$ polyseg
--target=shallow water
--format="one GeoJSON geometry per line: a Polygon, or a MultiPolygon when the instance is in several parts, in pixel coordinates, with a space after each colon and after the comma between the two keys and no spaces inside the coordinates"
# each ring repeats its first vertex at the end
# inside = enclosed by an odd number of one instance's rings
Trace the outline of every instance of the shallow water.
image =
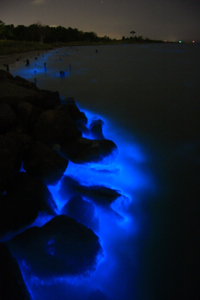
{"type": "MultiPolygon", "coordinates": [[[[108,299],[124,300],[169,299],[197,299],[199,260],[199,238],[198,234],[199,218],[200,141],[199,136],[200,121],[199,114],[200,104],[199,100],[200,90],[200,45],[176,44],[151,44],[147,45],[132,45],[64,48],[41,55],[37,60],[30,60],[30,67],[25,67],[22,61],[10,66],[10,72],[14,75],[19,75],[33,82],[36,77],[37,87],[60,92],[61,98],[74,97],[80,108],[90,118],[97,116],[104,120],[104,137],[114,140],[120,152],[116,161],[108,165],[90,165],[84,168],[70,163],[65,175],[74,175],[90,184],[103,184],[121,191],[123,197],[113,205],[113,209],[121,215],[120,219],[109,211],[97,209],[100,224],[98,232],[105,255],[104,259],[99,264],[96,271],[88,277],[72,279],[66,278],[53,279],[48,283],[38,282],[35,277],[27,281],[35,300],[42,299],[108,299]],[[61,77],[59,71],[65,71],[65,75],[61,77]],[[46,70],[43,66],[46,61],[46,70]]],[[[49,187],[59,205],[63,206],[57,187],[49,187]]]]}

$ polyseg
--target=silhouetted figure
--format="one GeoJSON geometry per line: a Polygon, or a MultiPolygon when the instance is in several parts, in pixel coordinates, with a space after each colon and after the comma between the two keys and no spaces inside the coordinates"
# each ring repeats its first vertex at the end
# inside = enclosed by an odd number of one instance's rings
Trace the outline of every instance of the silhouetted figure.
{"type": "Polygon", "coordinates": [[[44,64],[44,69],[46,72],[46,61],[44,64]]]}
{"type": "Polygon", "coordinates": [[[37,60],[37,57],[35,57],[35,60],[37,60]]]}
{"type": "Polygon", "coordinates": [[[30,64],[29,60],[27,58],[26,62],[26,66],[29,66],[30,64]]]}
{"type": "Polygon", "coordinates": [[[98,53],[98,50],[94,51],[97,53],[98,53]]]}
{"type": "Polygon", "coordinates": [[[40,56],[40,53],[38,53],[38,56],[40,56]]]}
{"type": "Polygon", "coordinates": [[[60,75],[62,78],[65,74],[65,72],[64,71],[60,71],[60,75]]]}
{"type": "Polygon", "coordinates": [[[37,81],[37,79],[35,77],[34,80],[35,84],[37,81]]]}

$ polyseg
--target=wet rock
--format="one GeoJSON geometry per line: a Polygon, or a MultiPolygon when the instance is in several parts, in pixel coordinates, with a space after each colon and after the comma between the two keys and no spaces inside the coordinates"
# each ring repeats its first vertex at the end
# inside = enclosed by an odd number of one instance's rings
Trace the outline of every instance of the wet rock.
{"type": "Polygon", "coordinates": [[[59,215],[41,227],[33,227],[28,229],[24,232],[13,238],[8,244],[12,254],[20,261],[23,261],[28,268],[27,273],[30,269],[30,273],[42,279],[47,279],[53,277],[58,277],[68,275],[84,275],[95,269],[98,257],[102,252],[98,237],[94,233],[93,231],[75,220],[74,219],[64,215],[59,215]]]}
{"type": "Polygon", "coordinates": [[[100,162],[103,160],[113,158],[117,155],[117,148],[116,144],[112,141],[106,139],[102,140],[92,140],[84,138],[79,138],[68,144],[64,145],[61,149],[61,154],[66,157],[73,162],[79,164],[81,164],[93,162],[100,162]]]}
{"type": "Polygon", "coordinates": [[[60,180],[68,165],[68,160],[59,155],[58,153],[52,150],[41,142],[34,142],[29,149],[24,159],[24,168],[27,172],[33,176],[40,178],[49,184],[54,184],[59,180],[60,180]]]}
{"type": "Polygon", "coordinates": [[[24,150],[22,147],[21,143],[20,143],[12,137],[11,137],[0,135],[0,192],[4,192],[7,187],[14,174],[18,172],[22,163],[23,156],[24,150]]]}
{"type": "Polygon", "coordinates": [[[90,133],[90,131],[86,126],[84,123],[80,122],[78,122],[77,125],[78,130],[82,132],[82,134],[88,137],[89,137],[90,133]]]}
{"type": "Polygon", "coordinates": [[[0,282],[1,291],[0,292],[1,300],[30,300],[32,299],[30,294],[23,279],[20,269],[16,260],[12,256],[6,244],[1,243],[0,246],[0,253],[1,251],[0,260],[0,267],[1,271],[0,282]]]}
{"type": "Polygon", "coordinates": [[[35,178],[24,172],[19,172],[19,173],[15,175],[15,176],[10,183],[9,186],[6,191],[7,191],[8,196],[15,197],[17,202],[17,198],[22,198],[27,195],[30,199],[29,203],[31,204],[31,201],[37,207],[38,211],[47,213],[48,214],[55,214],[54,211],[56,209],[56,205],[53,200],[52,196],[48,189],[42,180],[35,178]]]}
{"type": "Polygon", "coordinates": [[[17,124],[17,116],[13,110],[10,106],[9,104],[5,103],[0,103],[0,134],[5,133],[17,124]]]}
{"type": "Polygon", "coordinates": [[[104,122],[100,119],[93,121],[90,125],[89,129],[90,129],[91,136],[96,139],[105,139],[102,132],[102,127],[104,124],[104,122]]]}
{"type": "Polygon", "coordinates": [[[81,132],[78,129],[74,121],[70,119],[67,113],[63,111],[53,110],[47,110],[41,114],[34,128],[34,136],[40,141],[46,144],[51,147],[55,144],[63,145],[64,144],[69,142],[70,140],[81,136],[81,132]]]}
{"type": "Polygon", "coordinates": [[[67,98],[61,101],[65,105],[63,105],[58,109],[64,110],[62,109],[69,111],[70,116],[76,123],[81,122],[85,124],[87,124],[88,121],[86,116],[84,112],[81,112],[77,106],[76,102],[75,102],[74,98],[67,98]]]}
{"type": "Polygon", "coordinates": [[[69,199],[69,200],[66,204],[62,209],[61,213],[64,214],[68,215],[68,216],[73,218],[80,222],[86,226],[90,228],[95,229],[98,227],[98,220],[96,216],[95,215],[95,208],[93,204],[87,201],[83,200],[81,196],[79,195],[77,195],[73,197],[69,199]]]}
{"type": "Polygon", "coordinates": [[[119,197],[122,195],[119,191],[100,185],[90,185],[92,186],[82,184],[77,180],[76,179],[69,176],[64,176],[62,179],[60,188],[59,193],[60,194],[62,198],[66,199],[66,200],[76,195],[80,195],[84,198],[86,198],[91,201],[95,204],[100,206],[103,207],[107,207],[119,197]]]}

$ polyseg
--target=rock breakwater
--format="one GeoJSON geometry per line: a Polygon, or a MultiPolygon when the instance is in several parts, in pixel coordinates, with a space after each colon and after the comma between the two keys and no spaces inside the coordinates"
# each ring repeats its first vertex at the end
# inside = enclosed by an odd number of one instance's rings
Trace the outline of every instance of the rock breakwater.
{"type": "MultiPolygon", "coordinates": [[[[0,70],[0,198],[1,209],[0,220],[0,240],[2,244],[7,243],[13,256],[20,261],[24,261],[30,270],[38,277],[74,274],[79,275],[95,268],[98,256],[102,254],[102,249],[97,235],[87,227],[87,216],[83,218],[84,222],[80,223],[81,217],[77,220],[65,215],[57,215],[57,208],[52,196],[47,187],[48,184],[56,184],[62,177],[70,161],[77,164],[94,163],[100,162],[109,156],[117,153],[117,147],[113,141],[105,139],[102,133],[101,122],[95,123],[88,127],[88,121],[86,115],[78,109],[74,99],[70,98],[61,101],[59,93],[38,89],[35,83],[30,82],[19,76],[13,77],[8,71],[0,70]],[[51,221],[40,228],[34,227],[28,229],[41,212],[51,216],[51,221]],[[85,132],[92,135],[93,140],[82,136],[85,132]],[[33,244],[35,250],[32,254],[33,244]]],[[[82,199],[82,207],[87,207],[90,215],[93,211],[92,206],[85,205],[82,199]]],[[[99,190],[106,188],[100,186],[99,190]]],[[[88,217],[92,220],[92,214],[88,217]]],[[[78,208],[77,203],[73,206],[78,208]]],[[[27,299],[27,292],[24,299],[27,299]]]]}

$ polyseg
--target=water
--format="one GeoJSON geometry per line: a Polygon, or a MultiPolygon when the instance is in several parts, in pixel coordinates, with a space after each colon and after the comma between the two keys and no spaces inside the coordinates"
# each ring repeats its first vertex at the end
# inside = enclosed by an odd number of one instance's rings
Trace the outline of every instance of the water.
{"type": "MultiPolygon", "coordinates": [[[[124,218],[119,220],[109,212],[98,210],[100,228],[98,232],[106,257],[100,263],[95,273],[86,278],[66,279],[53,280],[47,284],[29,280],[27,282],[35,299],[113,299],[117,300],[176,299],[197,299],[199,263],[199,187],[200,141],[199,136],[200,120],[199,116],[200,72],[200,46],[185,44],[149,44],[145,45],[134,45],[63,48],[40,56],[37,61],[31,59],[29,67],[24,67],[23,61],[9,67],[12,75],[19,75],[33,82],[36,77],[38,87],[54,91],[58,90],[62,98],[74,97],[81,110],[90,118],[98,115],[105,123],[104,132],[105,137],[111,139],[118,145],[119,154],[116,162],[108,166],[91,165],[86,168],[70,164],[66,171],[66,175],[75,174],[81,180],[86,178],[88,184],[103,184],[121,191],[124,197],[112,207],[124,218]],[[65,72],[64,76],[60,76],[60,70],[65,72]],[[43,68],[46,61],[46,70],[43,68]]],[[[55,199],[62,207],[56,187],[49,187],[54,194],[55,199]]]]}

